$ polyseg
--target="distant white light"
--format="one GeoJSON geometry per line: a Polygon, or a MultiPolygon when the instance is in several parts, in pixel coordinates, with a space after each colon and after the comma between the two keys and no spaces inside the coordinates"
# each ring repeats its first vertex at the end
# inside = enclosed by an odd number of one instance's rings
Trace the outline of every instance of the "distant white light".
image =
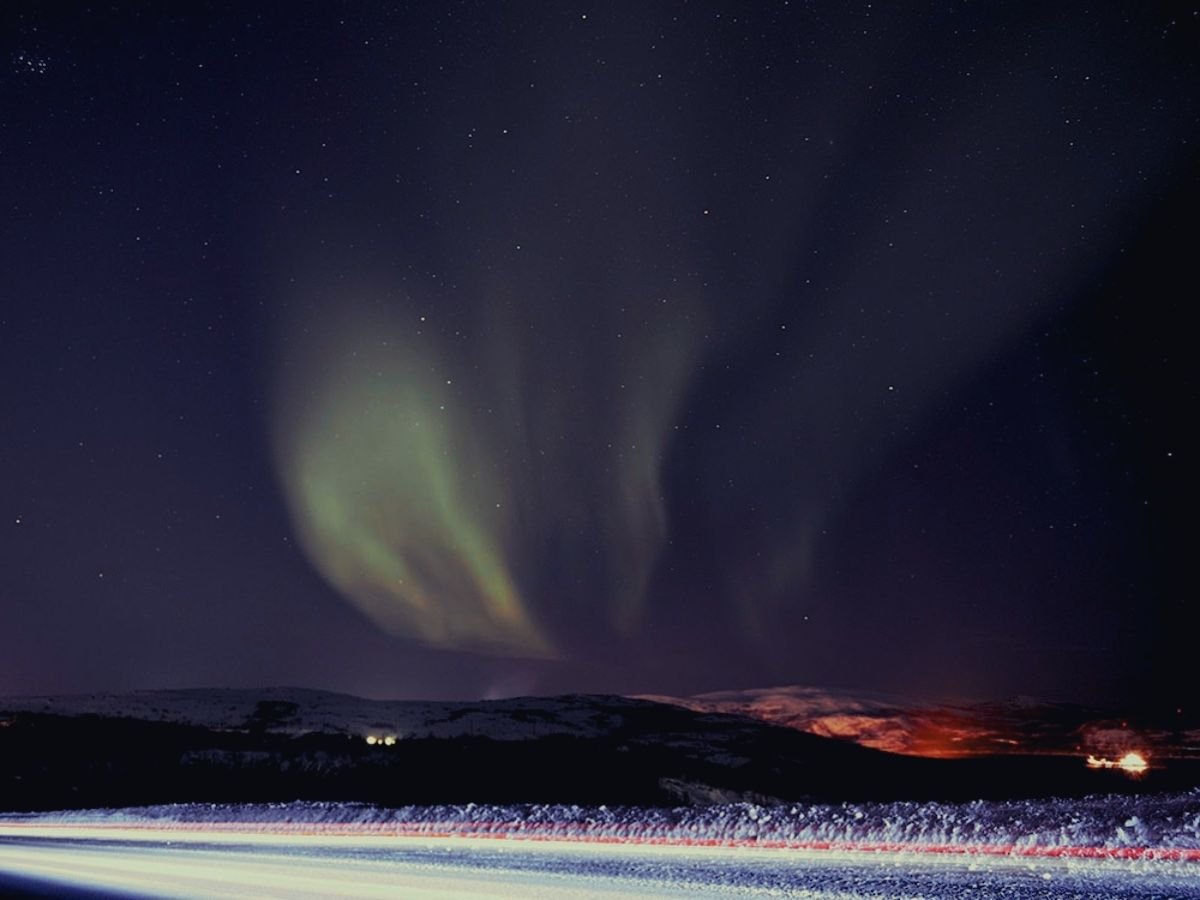
{"type": "Polygon", "coordinates": [[[374,745],[379,742],[379,738],[373,735],[369,735],[365,738],[368,745],[374,745]]]}
{"type": "Polygon", "coordinates": [[[1143,772],[1148,768],[1148,764],[1145,758],[1140,754],[1136,752],[1131,752],[1124,755],[1117,763],[1118,767],[1127,772],[1133,774],[1139,774],[1143,772]]]}

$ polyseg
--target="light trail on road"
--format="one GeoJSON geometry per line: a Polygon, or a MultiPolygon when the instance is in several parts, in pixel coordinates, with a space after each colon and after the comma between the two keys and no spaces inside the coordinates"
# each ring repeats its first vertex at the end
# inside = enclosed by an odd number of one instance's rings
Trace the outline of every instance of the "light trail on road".
{"type": "Polygon", "coordinates": [[[522,897],[527,898],[752,896],[785,895],[842,900],[846,898],[999,896],[1017,898],[1200,896],[1200,864],[1188,855],[1146,851],[1099,855],[1086,848],[1043,848],[1057,852],[1031,855],[989,845],[971,853],[934,846],[832,845],[806,846],[525,839],[504,836],[387,834],[356,827],[314,829],[310,826],[191,825],[157,828],[147,824],[75,825],[7,822],[0,826],[0,889],[35,885],[78,892],[77,896],[263,897],[522,897]]]}

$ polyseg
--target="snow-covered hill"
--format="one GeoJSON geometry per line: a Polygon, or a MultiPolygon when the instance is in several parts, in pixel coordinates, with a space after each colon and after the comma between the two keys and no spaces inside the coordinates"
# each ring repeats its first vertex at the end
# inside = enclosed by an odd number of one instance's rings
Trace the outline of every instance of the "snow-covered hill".
{"type": "MultiPolygon", "coordinates": [[[[715,805],[740,800],[758,801],[1003,798],[1178,790],[1200,784],[1200,766],[1185,760],[1153,767],[1135,780],[1111,769],[1089,771],[1081,755],[1018,754],[942,760],[890,754],[845,740],[809,733],[784,714],[794,708],[774,700],[751,711],[726,700],[698,702],[694,708],[634,698],[588,695],[467,702],[377,701],[307,689],[190,690],[0,699],[0,797],[10,810],[202,800],[356,800],[382,803],[533,802],[715,805]]],[[[792,693],[783,699],[829,714],[831,698],[792,693]]],[[[885,706],[858,706],[859,715],[884,719],[885,706]]]]}
{"type": "MultiPolygon", "coordinates": [[[[611,732],[621,721],[619,713],[597,707],[596,698],[562,697],[526,698],[471,702],[383,701],[330,692],[297,688],[269,688],[260,690],[230,689],[161,690],[57,696],[0,698],[0,717],[22,712],[68,716],[91,715],[174,723],[229,730],[251,729],[282,734],[334,733],[354,735],[405,738],[446,738],[483,735],[496,740],[519,740],[557,735],[591,737],[611,732]]],[[[630,702],[613,697],[618,704],[630,702]]]]}
{"type": "Polygon", "coordinates": [[[1117,757],[1133,749],[1157,759],[1200,759],[1200,728],[1182,717],[1170,723],[1143,721],[1119,712],[1021,697],[1006,702],[962,703],[952,704],[913,701],[879,693],[861,692],[805,686],[782,686],[773,688],[715,692],[683,697],[644,695],[644,699],[675,704],[697,711],[740,715],[822,736],[840,738],[893,753],[946,758],[1002,754],[1063,754],[1083,756],[1117,757]]]}

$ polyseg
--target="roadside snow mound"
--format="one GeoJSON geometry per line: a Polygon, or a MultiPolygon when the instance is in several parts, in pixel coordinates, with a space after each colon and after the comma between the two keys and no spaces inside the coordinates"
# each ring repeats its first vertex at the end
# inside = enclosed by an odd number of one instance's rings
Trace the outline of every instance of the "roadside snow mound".
{"type": "Polygon", "coordinates": [[[199,826],[240,831],[292,831],[494,836],[516,838],[843,848],[939,848],[947,852],[1054,853],[1066,849],[1119,857],[1135,850],[1138,857],[1200,859],[1200,788],[1178,794],[1139,796],[1097,796],[1074,800],[1054,799],[1003,802],[850,804],[768,806],[742,803],[702,808],[653,809],[629,807],[546,805],[495,806],[483,805],[384,808],[361,804],[304,802],[262,805],[193,804],[0,816],[0,821],[36,821],[42,824],[147,826],[185,829],[199,826]]]}

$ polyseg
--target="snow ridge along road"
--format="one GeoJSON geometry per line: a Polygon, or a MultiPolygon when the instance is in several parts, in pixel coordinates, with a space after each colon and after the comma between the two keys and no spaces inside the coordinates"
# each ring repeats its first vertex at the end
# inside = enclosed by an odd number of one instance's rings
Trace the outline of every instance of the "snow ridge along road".
{"type": "Polygon", "coordinates": [[[568,897],[803,896],[824,898],[997,896],[1011,898],[1108,897],[1200,897],[1200,793],[1178,795],[962,804],[737,805],[676,810],[561,806],[380,808],[357,804],[194,805],[0,816],[0,890],[39,890],[47,895],[229,897],[403,896],[568,897]]]}
{"type": "Polygon", "coordinates": [[[264,897],[593,897],[802,896],[822,898],[897,897],[953,898],[970,895],[1015,898],[1115,897],[1119,898],[1200,897],[1200,865],[1177,858],[1002,855],[996,847],[980,853],[867,847],[769,848],[715,842],[711,845],[602,841],[370,833],[346,827],[331,831],[193,827],[160,830],[153,827],[42,825],[33,822],[0,826],[0,873],[7,873],[9,886],[41,886],[47,894],[74,891],[80,896],[264,897]]]}

